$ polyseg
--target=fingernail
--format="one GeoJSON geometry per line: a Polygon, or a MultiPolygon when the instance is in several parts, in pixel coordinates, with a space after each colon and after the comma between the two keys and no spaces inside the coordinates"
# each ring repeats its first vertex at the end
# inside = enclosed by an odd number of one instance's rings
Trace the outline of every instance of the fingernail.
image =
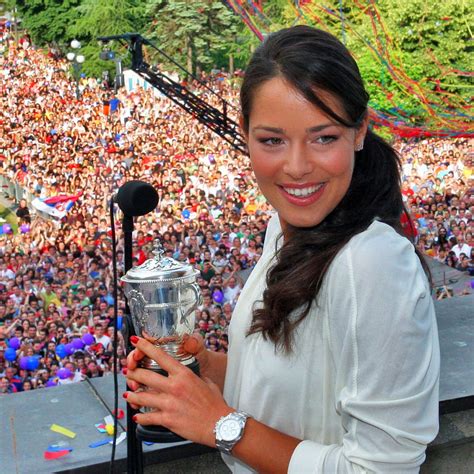
{"type": "Polygon", "coordinates": [[[136,344],[138,343],[139,339],[137,336],[134,335],[130,337],[130,342],[135,345],[136,344]]]}
{"type": "Polygon", "coordinates": [[[128,395],[129,395],[128,392],[124,392],[122,396],[123,396],[123,398],[127,399],[128,395]]]}
{"type": "Polygon", "coordinates": [[[137,415],[133,415],[132,419],[134,423],[135,422],[136,424],[137,420],[137,415]]]}
{"type": "Polygon", "coordinates": [[[122,370],[122,374],[124,375],[127,375],[128,369],[127,368],[123,368],[122,370]]]}

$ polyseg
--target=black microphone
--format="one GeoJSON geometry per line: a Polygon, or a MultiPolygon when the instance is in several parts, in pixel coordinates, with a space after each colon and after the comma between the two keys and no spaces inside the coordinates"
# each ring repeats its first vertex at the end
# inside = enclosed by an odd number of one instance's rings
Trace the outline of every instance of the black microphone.
{"type": "Polygon", "coordinates": [[[113,201],[117,203],[125,216],[140,216],[148,213],[155,209],[158,203],[158,194],[155,188],[151,184],[137,180],[132,180],[122,185],[113,197],[113,201]]]}

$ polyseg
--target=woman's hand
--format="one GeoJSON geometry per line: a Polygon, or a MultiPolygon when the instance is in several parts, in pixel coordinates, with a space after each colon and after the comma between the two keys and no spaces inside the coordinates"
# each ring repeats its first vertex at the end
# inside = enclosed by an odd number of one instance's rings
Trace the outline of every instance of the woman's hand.
{"type": "MultiPolygon", "coordinates": [[[[135,392],[125,392],[124,396],[129,404],[136,408],[147,407],[155,410],[151,412],[137,414],[134,421],[143,425],[161,425],[186,439],[209,446],[214,446],[215,440],[213,429],[219,418],[233,411],[225,402],[218,386],[208,379],[202,379],[196,375],[189,369],[157,347],[141,337],[136,343],[132,342],[136,349],[129,354],[127,360],[127,384],[133,390],[137,390],[140,386],[146,390],[135,392]],[[138,368],[138,361],[146,356],[154,360],[168,373],[168,378],[148,369],[138,368]]],[[[186,341],[184,346],[196,350],[196,354],[205,361],[199,341],[191,337],[191,341],[186,341]]]]}

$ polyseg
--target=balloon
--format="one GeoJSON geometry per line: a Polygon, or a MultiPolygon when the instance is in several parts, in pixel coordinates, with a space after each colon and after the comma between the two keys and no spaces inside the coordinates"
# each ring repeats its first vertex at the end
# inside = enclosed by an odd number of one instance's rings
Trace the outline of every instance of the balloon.
{"type": "Polygon", "coordinates": [[[82,336],[82,341],[83,341],[85,345],[90,345],[94,343],[95,343],[95,338],[89,333],[87,333],[82,336]]]}
{"type": "Polygon", "coordinates": [[[21,233],[26,233],[30,231],[30,227],[29,225],[25,223],[20,226],[20,229],[21,233]]]}
{"type": "Polygon", "coordinates": [[[4,224],[3,224],[2,228],[4,233],[7,234],[11,232],[12,230],[11,225],[7,223],[6,223],[4,224]]]}
{"type": "Polygon", "coordinates": [[[75,349],[72,343],[69,343],[65,345],[65,347],[67,355],[70,355],[74,353],[75,349]]]}
{"type": "Polygon", "coordinates": [[[35,370],[38,368],[39,364],[39,360],[37,357],[33,356],[29,356],[28,358],[27,356],[27,361],[26,366],[27,370],[35,370]]]}
{"type": "Polygon", "coordinates": [[[61,359],[67,356],[68,355],[67,352],[66,348],[64,344],[59,344],[56,348],[56,353],[61,359]]]}
{"type": "Polygon", "coordinates": [[[117,321],[117,327],[119,331],[122,327],[122,317],[120,316],[118,316],[117,321]]]}
{"type": "Polygon", "coordinates": [[[20,358],[20,360],[19,364],[21,369],[26,370],[27,370],[28,365],[28,357],[24,356],[20,358]]]}
{"type": "Polygon", "coordinates": [[[471,288],[474,289],[474,279],[470,281],[472,282],[469,284],[471,284],[471,288]]]}
{"type": "Polygon", "coordinates": [[[71,376],[71,372],[69,369],[65,368],[60,368],[57,373],[58,377],[62,380],[66,379],[71,376]]]}
{"type": "Polygon", "coordinates": [[[3,235],[4,233],[3,228],[4,227],[0,226],[0,235],[3,235]]]}
{"type": "Polygon", "coordinates": [[[53,387],[57,385],[55,381],[51,379],[47,381],[45,385],[47,387],[53,387]]]}
{"type": "Polygon", "coordinates": [[[213,300],[217,303],[222,303],[223,301],[223,293],[219,290],[215,290],[213,293],[213,300]]]}
{"type": "Polygon", "coordinates": [[[190,215],[190,211],[188,209],[184,209],[181,214],[184,219],[189,219],[190,215]]]}
{"type": "Polygon", "coordinates": [[[14,361],[16,358],[16,351],[14,348],[10,347],[5,350],[4,356],[7,361],[14,361]]]}
{"type": "Polygon", "coordinates": [[[8,342],[9,347],[10,347],[16,350],[20,348],[21,344],[21,341],[16,337],[12,337],[8,342]]]}
{"type": "Polygon", "coordinates": [[[84,347],[84,343],[81,339],[77,338],[72,341],[72,347],[73,345],[74,349],[79,350],[83,348],[84,347]]]}

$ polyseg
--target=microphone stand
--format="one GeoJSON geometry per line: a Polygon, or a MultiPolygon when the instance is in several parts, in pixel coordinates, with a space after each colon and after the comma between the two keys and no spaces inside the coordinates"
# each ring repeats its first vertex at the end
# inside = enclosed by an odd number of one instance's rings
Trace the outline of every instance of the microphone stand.
{"type": "MultiPolygon", "coordinates": [[[[142,446],[136,435],[136,424],[133,420],[133,416],[138,412],[132,408],[127,404],[126,412],[127,416],[127,474],[139,474],[143,473],[142,446]]],[[[122,221],[122,229],[124,236],[124,266],[125,274],[132,266],[132,235],[134,228],[133,216],[124,214],[122,221]]],[[[128,302],[126,302],[125,311],[126,316],[125,320],[127,327],[127,337],[125,341],[128,355],[133,348],[129,341],[130,336],[135,334],[129,309],[128,302]]]]}

